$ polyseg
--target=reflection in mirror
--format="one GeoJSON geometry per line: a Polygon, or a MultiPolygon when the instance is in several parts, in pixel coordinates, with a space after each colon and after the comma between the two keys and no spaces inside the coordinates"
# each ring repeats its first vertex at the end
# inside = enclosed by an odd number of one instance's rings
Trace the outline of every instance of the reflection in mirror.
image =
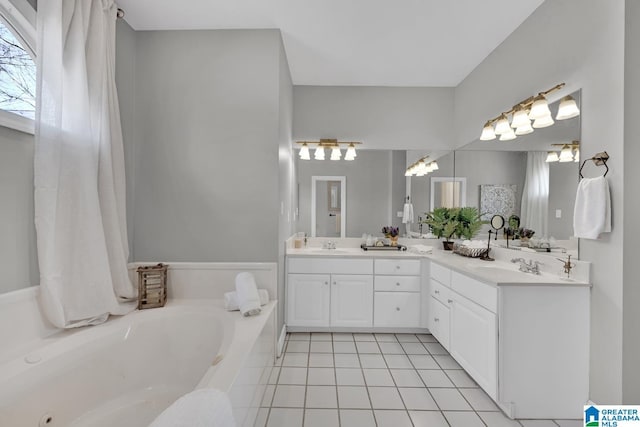
{"type": "Polygon", "coordinates": [[[346,211],[346,177],[342,176],[313,176],[311,179],[311,187],[312,191],[311,200],[311,237],[345,237],[345,215],[342,213],[346,211]]]}
{"type": "MultiPolygon", "coordinates": [[[[573,209],[578,181],[579,160],[547,162],[548,152],[559,154],[564,144],[580,141],[580,116],[564,120],[557,120],[553,126],[536,129],[533,133],[522,135],[511,141],[475,141],[455,151],[455,175],[467,177],[467,205],[479,207],[487,220],[495,213],[507,218],[514,214],[520,218],[519,228],[532,229],[535,233],[531,241],[545,243],[552,248],[552,252],[560,253],[565,251],[577,257],[578,241],[573,238],[573,209]]],[[[559,102],[550,103],[550,108],[555,118],[559,102]]],[[[579,106],[581,92],[577,91],[571,94],[579,106]]],[[[515,240],[516,246],[521,242],[515,240]]]]}
{"type": "Polygon", "coordinates": [[[431,177],[430,202],[430,212],[439,207],[455,208],[453,207],[462,207],[466,206],[466,178],[460,177],[431,177]]]}

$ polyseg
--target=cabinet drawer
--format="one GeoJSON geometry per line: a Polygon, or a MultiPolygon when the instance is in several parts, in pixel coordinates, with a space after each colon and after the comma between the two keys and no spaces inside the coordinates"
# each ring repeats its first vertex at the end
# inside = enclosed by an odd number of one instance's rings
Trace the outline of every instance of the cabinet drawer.
{"type": "Polygon", "coordinates": [[[358,258],[344,259],[335,259],[304,257],[290,257],[288,260],[288,273],[313,274],[373,274],[373,259],[369,258],[365,259],[358,258]]]}
{"type": "Polygon", "coordinates": [[[420,292],[420,276],[379,276],[375,276],[375,291],[404,292],[420,292]]]}
{"type": "Polygon", "coordinates": [[[420,294],[412,292],[375,292],[374,303],[374,327],[420,327],[420,294]]]}
{"type": "Polygon", "coordinates": [[[474,279],[454,271],[453,270],[451,278],[451,286],[457,293],[482,306],[492,312],[497,313],[497,288],[474,279]]]}
{"type": "Polygon", "coordinates": [[[430,271],[430,276],[442,284],[446,286],[451,286],[451,270],[448,268],[434,262],[431,262],[430,271]]]}
{"type": "Polygon", "coordinates": [[[431,296],[438,300],[443,304],[447,305],[451,303],[451,290],[433,279],[432,278],[430,282],[431,286],[431,296]]]}
{"type": "Polygon", "coordinates": [[[388,275],[420,275],[421,270],[420,265],[420,260],[413,259],[411,260],[389,259],[375,259],[375,274],[388,275]]]}

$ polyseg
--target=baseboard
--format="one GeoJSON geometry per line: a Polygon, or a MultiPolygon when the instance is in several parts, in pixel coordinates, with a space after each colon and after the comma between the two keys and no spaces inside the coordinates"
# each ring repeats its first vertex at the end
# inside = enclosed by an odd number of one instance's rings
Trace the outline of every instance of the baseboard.
{"type": "Polygon", "coordinates": [[[282,328],[280,335],[278,339],[277,352],[277,357],[280,357],[283,353],[284,351],[285,339],[287,331],[287,327],[285,323],[282,328]]]}

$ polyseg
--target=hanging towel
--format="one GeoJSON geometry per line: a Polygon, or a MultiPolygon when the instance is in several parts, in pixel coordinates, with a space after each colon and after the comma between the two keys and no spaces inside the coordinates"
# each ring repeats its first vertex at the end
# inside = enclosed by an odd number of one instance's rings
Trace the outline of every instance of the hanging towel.
{"type": "MultiPolygon", "coordinates": [[[[224,295],[224,304],[225,310],[230,311],[238,311],[239,309],[238,301],[237,296],[237,291],[227,292],[224,295]]],[[[258,289],[258,292],[260,300],[260,305],[263,306],[269,302],[269,295],[267,290],[263,289],[258,289]]]]}
{"type": "Polygon", "coordinates": [[[611,208],[610,193],[608,183],[605,176],[594,178],[585,178],[581,180],[578,186],[575,203],[574,214],[574,236],[580,238],[597,239],[602,232],[611,232],[611,208]]]}
{"type": "Polygon", "coordinates": [[[404,205],[402,223],[403,221],[404,224],[413,223],[414,219],[413,205],[410,203],[405,203],[404,205]]]}
{"type": "Polygon", "coordinates": [[[242,272],[237,275],[235,280],[238,305],[243,316],[257,315],[261,312],[260,303],[260,299],[254,276],[250,273],[246,272],[242,272]]]}
{"type": "Polygon", "coordinates": [[[189,393],[181,397],[159,415],[148,427],[235,427],[236,425],[230,401],[226,393],[216,389],[200,389],[189,393]]]}

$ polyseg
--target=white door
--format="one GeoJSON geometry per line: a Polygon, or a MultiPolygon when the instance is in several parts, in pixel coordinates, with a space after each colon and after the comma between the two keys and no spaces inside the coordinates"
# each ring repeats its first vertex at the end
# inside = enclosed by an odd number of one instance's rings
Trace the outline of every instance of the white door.
{"type": "Polygon", "coordinates": [[[371,327],[373,322],[373,276],[369,275],[331,275],[331,326],[371,327]]]}
{"type": "Polygon", "coordinates": [[[437,299],[432,296],[430,298],[429,325],[429,329],[432,334],[445,349],[449,350],[450,346],[450,318],[449,307],[445,305],[437,299]]]}
{"type": "Polygon", "coordinates": [[[497,323],[495,314],[478,305],[459,296],[455,296],[450,307],[450,353],[456,360],[492,398],[496,399],[497,389],[497,323]]]}
{"type": "Polygon", "coordinates": [[[293,326],[329,326],[330,284],[330,276],[321,274],[289,274],[287,285],[287,324],[293,326]]]}

